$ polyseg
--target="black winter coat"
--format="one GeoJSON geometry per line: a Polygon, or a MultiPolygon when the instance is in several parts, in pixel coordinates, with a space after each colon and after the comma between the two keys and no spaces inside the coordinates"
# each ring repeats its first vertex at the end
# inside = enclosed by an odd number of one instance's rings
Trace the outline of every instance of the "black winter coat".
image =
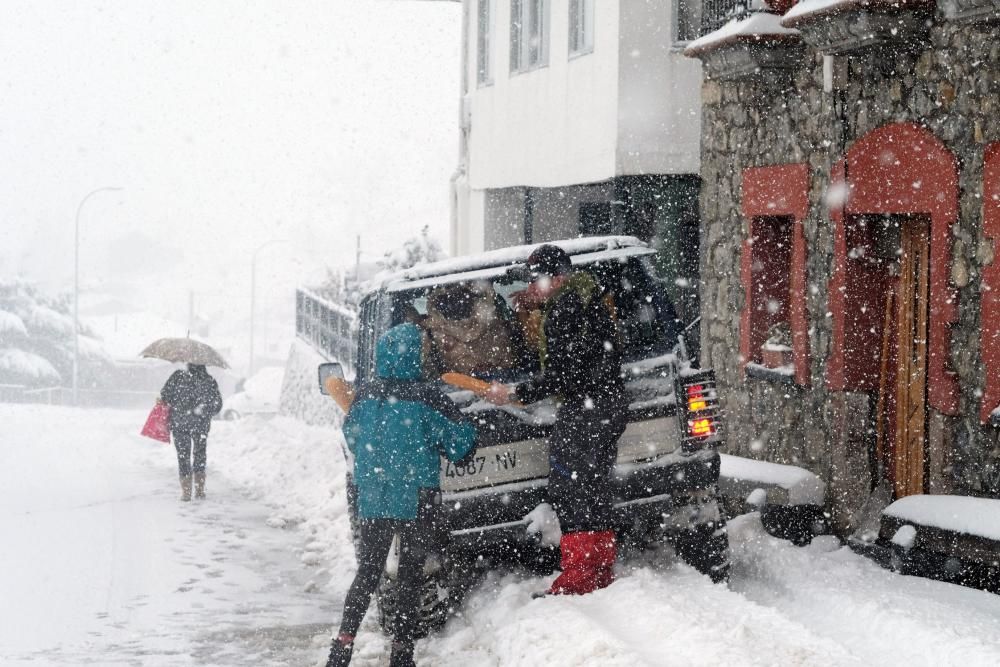
{"type": "Polygon", "coordinates": [[[582,406],[615,412],[624,409],[627,402],[621,371],[622,358],[615,324],[604,301],[602,291],[590,274],[582,271],[573,274],[548,302],[543,315],[542,332],[542,372],[529,381],[519,384],[516,388],[517,399],[526,404],[557,394],[566,406],[582,406]]]}
{"type": "Polygon", "coordinates": [[[175,430],[186,430],[209,431],[211,420],[222,408],[222,398],[216,380],[204,370],[178,370],[171,375],[161,391],[160,398],[170,406],[170,429],[175,430]]]}

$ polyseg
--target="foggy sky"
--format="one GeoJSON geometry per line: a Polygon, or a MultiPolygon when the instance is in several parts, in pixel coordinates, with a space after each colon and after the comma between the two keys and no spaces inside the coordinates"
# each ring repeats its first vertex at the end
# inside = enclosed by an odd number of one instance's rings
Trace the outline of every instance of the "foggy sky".
{"type": "Polygon", "coordinates": [[[448,227],[448,179],[456,165],[460,6],[456,3],[343,0],[315,2],[31,2],[5,2],[0,31],[0,203],[4,235],[0,248],[0,276],[23,274],[57,288],[72,288],[74,215],[82,198],[94,188],[113,185],[125,190],[94,195],[81,213],[81,279],[85,289],[110,291],[174,317],[186,316],[190,289],[202,314],[237,321],[247,316],[251,251],[272,237],[292,240],[260,252],[257,272],[260,303],[284,303],[291,286],[321,274],[320,265],[354,263],[355,234],[361,233],[367,260],[427,225],[444,244],[448,227]]]}

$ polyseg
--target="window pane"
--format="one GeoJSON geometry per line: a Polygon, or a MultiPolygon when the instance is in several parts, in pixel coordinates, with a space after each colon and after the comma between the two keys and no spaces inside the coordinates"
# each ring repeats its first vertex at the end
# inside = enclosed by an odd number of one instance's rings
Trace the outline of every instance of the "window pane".
{"type": "Polygon", "coordinates": [[[528,30],[529,38],[527,64],[531,65],[535,65],[540,62],[541,54],[541,5],[542,0],[530,0],[528,21],[529,31],[528,30]]]}
{"type": "Polygon", "coordinates": [[[493,4],[494,0],[479,0],[478,7],[478,25],[477,54],[478,60],[477,81],[481,83],[491,82],[492,78],[491,57],[491,47],[493,4]]]}
{"type": "Polygon", "coordinates": [[[522,62],[521,56],[523,28],[522,19],[522,0],[511,0],[510,53],[510,67],[511,71],[520,71],[522,62]]]}

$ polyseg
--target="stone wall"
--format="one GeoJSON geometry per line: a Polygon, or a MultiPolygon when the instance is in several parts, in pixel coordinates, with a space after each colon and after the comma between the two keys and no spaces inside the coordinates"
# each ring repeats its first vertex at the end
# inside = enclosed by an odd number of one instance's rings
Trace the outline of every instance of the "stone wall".
{"type": "Polygon", "coordinates": [[[833,270],[833,230],[825,205],[831,169],[856,139],[885,124],[910,121],[923,125],[952,151],[959,160],[960,219],[954,227],[952,280],[959,289],[959,320],[952,329],[951,361],[961,384],[961,416],[950,418],[932,414],[931,427],[954,446],[950,460],[932,461],[931,486],[934,492],[948,491],[953,481],[958,491],[1000,494],[996,479],[1000,464],[1000,443],[996,429],[978,425],[978,389],[984,385],[979,350],[979,268],[993,258],[981,235],[983,150],[988,143],[1000,140],[1000,49],[996,24],[955,25],[940,17],[931,30],[931,48],[921,53],[838,56],[841,78],[839,90],[823,91],[823,55],[809,50],[803,63],[786,78],[758,76],[732,81],[706,80],[703,86],[701,291],[703,365],[716,368],[730,425],[729,447],[732,453],[805,466],[830,482],[832,499],[846,526],[867,489],[868,451],[864,433],[857,433],[859,416],[868,408],[866,395],[834,396],[824,388],[826,361],[831,349],[832,321],[828,313],[828,284],[833,270]],[[808,246],[807,306],[811,355],[809,388],[790,387],[744,377],[739,353],[739,315],[745,298],[740,279],[741,244],[749,230],[739,211],[741,174],[744,168],[803,162],[811,167],[810,213],[803,226],[808,246]]]}

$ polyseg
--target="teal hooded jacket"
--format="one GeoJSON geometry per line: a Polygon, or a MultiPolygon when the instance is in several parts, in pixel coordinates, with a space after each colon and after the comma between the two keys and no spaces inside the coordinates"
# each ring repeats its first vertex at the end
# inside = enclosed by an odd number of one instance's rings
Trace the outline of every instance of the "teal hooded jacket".
{"type": "Polygon", "coordinates": [[[411,520],[417,517],[419,490],[439,488],[440,454],[454,461],[462,459],[475,447],[476,428],[441,391],[422,382],[421,332],[417,325],[406,323],[392,328],[379,339],[376,348],[376,377],[360,386],[343,426],[346,443],[354,457],[354,482],[357,487],[357,509],[359,518],[385,518],[411,520]]]}

